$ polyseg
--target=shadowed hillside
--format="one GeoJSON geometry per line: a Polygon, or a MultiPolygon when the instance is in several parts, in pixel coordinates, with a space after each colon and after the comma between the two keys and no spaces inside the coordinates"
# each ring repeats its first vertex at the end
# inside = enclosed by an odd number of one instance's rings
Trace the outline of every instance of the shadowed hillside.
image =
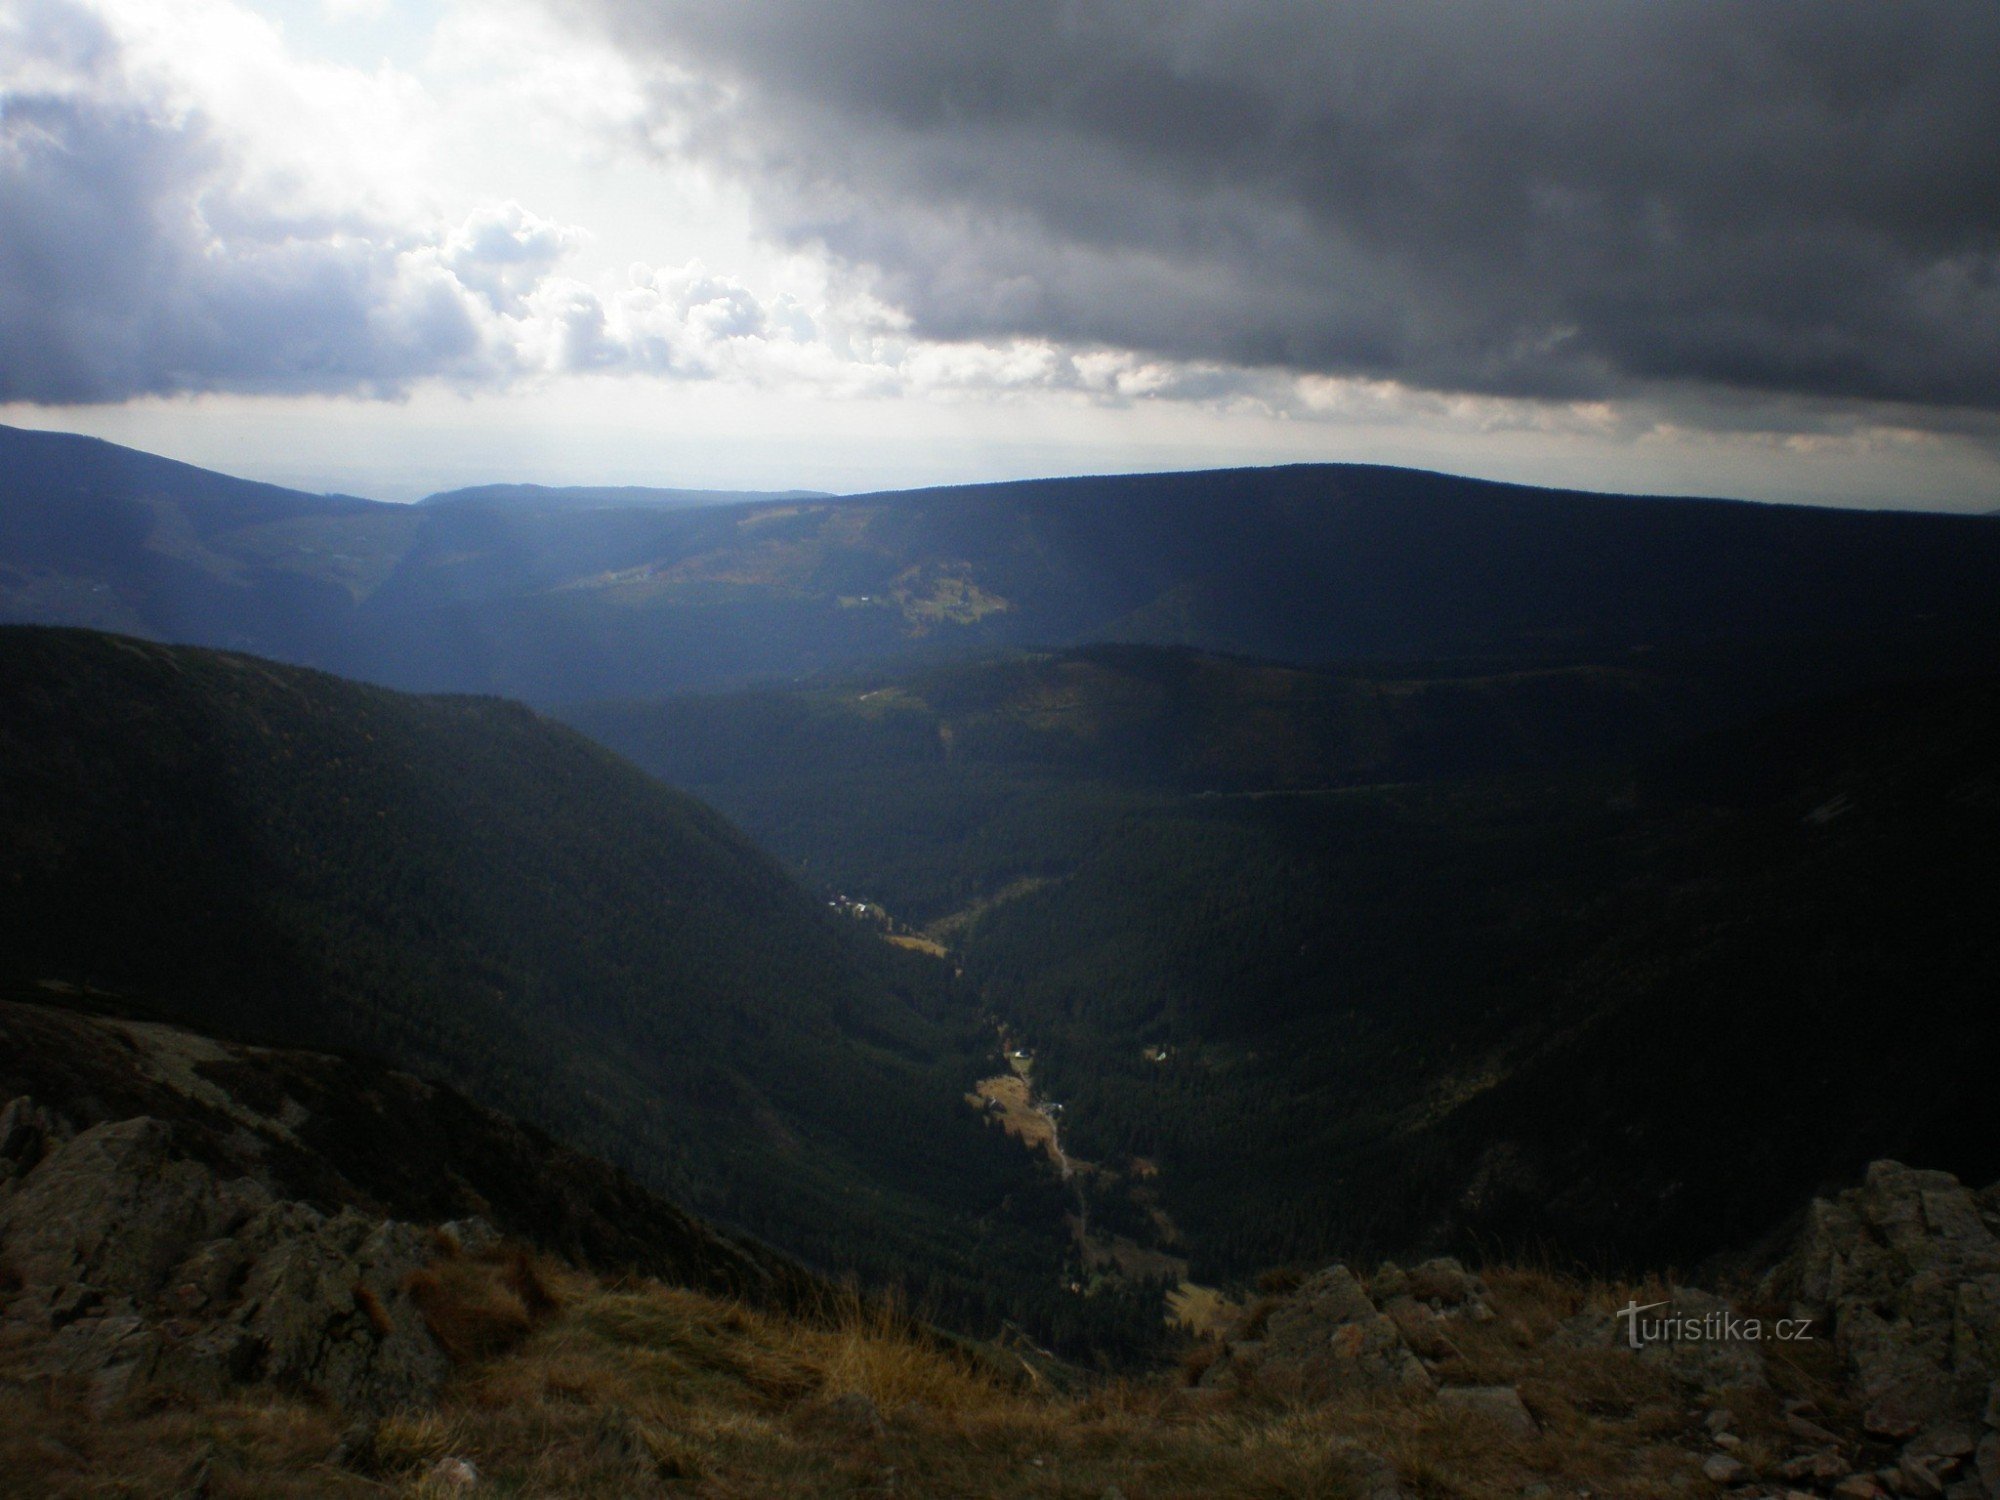
{"type": "Polygon", "coordinates": [[[770,1307],[802,1307],[826,1291],[795,1265],[765,1248],[722,1236],[606,1164],[477,1104],[447,1086],[394,1070],[362,1055],[250,1046],[208,1037],[43,985],[0,1001],[0,1094],[56,1111],[68,1129],[81,1130],[134,1117],[157,1120],[171,1129],[178,1153],[226,1179],[253,1177],[274,1194],[336,1213],[345,1207],[425,1224],[484,1217],[496,1231],[607,1274],[643,1273],[770,1307]]]}
{"type": "Polygon", "coordinates": [[[1058,1304],[1055,1194],[1019,1149],[975,1120],[959,1101],[994,1045],[943,964],[884,944],[828,911],[715,814],[521,706],[483,699],[416,699],[262,661],[88,634],[14,628],[0,632],[0,892],[0,960],[6,978],[132,997],[169,1016],[256,1040],[366,1049],[437,1075],[610,1158],[648,1184],[821,1264],[904,1282],[946,1317],[986,1323],[998,1308],[1045,1322],[1058,1304]]]}
{"type": "Polygon", "coordinates": [[[810,687],[580,710],[576,721],[667,778],[716,802],[803,872],[948,945],[1012,1036],[1033,1050],[1037,1087],[1061,1103],[1068,1151],[1143,1183],[1169,1211],[1202,1280],[1294,1258],[1443,1244],[1541,1248],[1592,1263],[1699,1259],[1752,1241],[1815,1187],[1882,1153],[1935,1161],[1979,1179],[2000,1172],[1973,1105],[1995,1060],[1978,1013],[2000,963],[1985,908],[2000,878],[1993,771],[2000,721],[1990,677],[1870,688],[1753,712],[1759,695],[1812,680],[1773,663],[1327,673],[1135,647],[1099,647],[810,687]]]}

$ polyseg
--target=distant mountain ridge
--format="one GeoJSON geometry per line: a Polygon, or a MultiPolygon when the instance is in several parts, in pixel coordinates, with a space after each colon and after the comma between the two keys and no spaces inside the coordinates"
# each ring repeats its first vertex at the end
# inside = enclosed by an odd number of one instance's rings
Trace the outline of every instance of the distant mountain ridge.
{"type": "Polygon", "coordinates": [[[2000,537],[1983,518],[1590,495],[1353,464],[1018,482],[823,499],[575,508],[449,503],[408,507],[274,491],[76,439],[0,430],[0,620],[80,625],[265,654],[407,689],[498,692],[540,703],[630,697],[842,671],[876,660],[947,660],[1001,649],[1128,641],[1226,651],[1295,664],[1435,658],[1571,660],[1716,643],[1757,644],[1846,633],[1863,638],[2000,642],[2000,537]]]}
{"type": "Polygon", "coordinates": [[[505,510],[576,510],[651,507],[692,507],[753,502],[829,498],[825,492],[800,490],[778,491],[750,491],[629,486],[595,487],[497,483],[432,493],[415,503],[424,506],[478,507],[505,510]]]}
{"type": "MultiPolygon", "coordinates": [[[[382,502],[336,493],[314,493],[232,476],[85,435],[0,425],[0,457],[5,457],[6,495],[11,501],[41,488],[75,496],[148,498],[169,496],[192,508],[197,519],[207,528],[325,512],[348,513],[386,505],[382,502]]],[[[4,514],[15,521],[30,513],[10,505],[4,514]]]]}

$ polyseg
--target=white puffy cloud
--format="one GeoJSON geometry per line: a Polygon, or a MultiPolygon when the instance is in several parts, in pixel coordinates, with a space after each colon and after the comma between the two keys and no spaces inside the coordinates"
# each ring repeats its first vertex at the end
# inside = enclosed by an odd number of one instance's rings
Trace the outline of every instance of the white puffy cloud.
{"type": "MultiPolygon", "coordinates": [[[[578,374],[622,374],[856,395],[1056,389],[1121,399],[1142,387],[1109,373],[1087,378],[1071,355],[1042,340],[929,341],[913,338],[901,311],[833,279],[826,264],[795,256],[763,285],[695,259],[586,278],[573,269],[594,235],[512,198],[486,198],[449,213],[430,179],[450,111],[410,75],[297,60],[274,25],[228,0],[17,0],[0,22],[0,284],[0,401],[77,405],[201,391],[399,396],[429,380],[473,390],[578,374]]],[[[530,90],[595,78],[599,103],[570,111],[579,139],[596,140],[643,115],[643,96],[600,55],[565,57],[546,51],[527,61],[530,90]]],[[[492,23],[461,16],[446,28],[459,65],[500,52],[492,23]]]]}
{"type": "Polygon", "coordinates": [[[585,230],[536,215],[514,201],[483,206],[450,232],[439,249],[438,262],[466,288],[478,293],[498,313],[519,315],[527,307],[527,299],[586,241],[585,230]]]}
{"type": "Polygon", "coordinates": [[[258,162],[203,106],[195,88],[150,62],[144,28],[129,37],[118,30],[119,15],[69,0],[21,0],[0,23],[0,282],[0,399],[52,402],[114,401],[140,394],[203,390],[396,392],[423,376],[484,380],[507,364],[474,298],[422,233],[271,164],[258,162]]]}

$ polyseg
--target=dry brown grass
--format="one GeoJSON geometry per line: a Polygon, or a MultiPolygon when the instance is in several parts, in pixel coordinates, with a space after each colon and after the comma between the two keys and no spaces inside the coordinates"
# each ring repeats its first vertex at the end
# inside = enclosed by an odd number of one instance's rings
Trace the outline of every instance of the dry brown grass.
{"type": "MultiPolygon", "coordinates": [[[[538,1322],[553,1313],[560,1303],[550,1286],[550,1277],[526,1250],[505,1245],[477,1255],[444,1252],[428,1266],[409,1275],[402,1284],[423,1315],[427,1327],[455,1364],[464,1365],[491,1358],[520,1346],[538,1322]]],[[[387,1322],[386,1314],[370,1292],[371,1315],[387,1322]]],[[[357,1286],[357,1302],[369,1290],[357,1286]]]]}
{"type": "Polygon", "coordinates": [[[341,1424],[336,1416],[310,1405],[261,1394],[191,1410],[168,1410],[106,1420],[93,1415],[81,1389],[52,1385],[38,1390],[0,1389],[0,1496],[25,1500],[77,1500],[110,1495],[160,1497],[181,1494],[206,1475],[212,1500],[290,1500],[294,1497],[376,1493],[378,1488],[361,1477],[323,1469],[320,1462],[335,1443],[341,1424]]]}
{"type": "MultiPolygon", "coordinates": [[[[503,1255],[444,1259],[427,1293],[468,1360],[435,1411],[395,1414],[381,1425],[373,1476],[332,1469],[325,1460],[343,1423],[336,1415],[273,1397],[96,1422],[75,1392],[0,1391],[0,1495],[172,1494],[193,1465],[208,1462],[212,1495],[423,1494],[438,1459],[459,1456],[478,1466],[484,1492],[525,1495],[845,1496],[889,1492],[922,1496],[1100,1497],[1114,1486],[1131,1500],[1365,1496],[1369,1475],[1356,1447],[1381,1456],[1419,1500],[1500,1500],[1542,1483],[1560,1493],[1653,1500],[1689,1494],[1696,1420],[1665,1374],[1613,1350],[1568,1348],[1548,1336],[1577,1310],[1617,1306],[1633,1288],[1586,1286],[1534,1271],[1487,1271],[1494,1320],[1454,1323],[1444,1380],[1517,1385],[1542,1430],[1526,1439],[1429,1401],[1376,1398],[1297,1408],[1233,1398],[1191,1405],[1174,1378],[1100,1382],[1075,1395],[1053,1394],[931,1334],[896,1306],[846,1294],[813,1319],[787,1318],[659,1284],[610,1284],[503,1255]]],[[[1736,1407],[1749,1439],[1782,1422],[1778,1397],[1825,1377],[1804,1368],[1778,1377],[1779,1391],[1736,1407]]]]}
{"type": "Polygon", "coordinates": [[[378,1337],[387,1337],[394,1331],[393,1320],[377,1294],[364,1282],[356,1282],[353,1291],[354,1300],[378,1337]]]}

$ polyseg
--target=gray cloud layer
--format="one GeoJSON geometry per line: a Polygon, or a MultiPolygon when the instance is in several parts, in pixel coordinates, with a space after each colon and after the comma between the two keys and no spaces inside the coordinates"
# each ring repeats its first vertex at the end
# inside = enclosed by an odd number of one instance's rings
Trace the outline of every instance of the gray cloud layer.
{"type": "Polygon", "coordinates": [[[674,68],[662,124],[750,181],[771,229],[867,268],[931,337],[1044,336],[1196,359],[1394,378],[1433,388],[1551,397],[1729,390],[1995,410],[2000,400],[2000,7],[1983,4],[1736,0],[1418,0],[1383,6],[1280,0],[552,0],[674,68]]]}
{"type": "Polygon", "coordinates": [[[117,41],[96,16],[65,0],[12,0],[0,22],[0,56],[15,76],[0,92],[0,401],[99,402],[145,394],[210,390],[396,392],[416,377],[492,378],[501,364],[479,325],[476,285],[503,272],[482,266],[483,245],[458,245],[455,265],[401,231],[365,218],[283,208],[248,191],[236,152],[199,111],[177,104],[130,75],[117,41]]]}

